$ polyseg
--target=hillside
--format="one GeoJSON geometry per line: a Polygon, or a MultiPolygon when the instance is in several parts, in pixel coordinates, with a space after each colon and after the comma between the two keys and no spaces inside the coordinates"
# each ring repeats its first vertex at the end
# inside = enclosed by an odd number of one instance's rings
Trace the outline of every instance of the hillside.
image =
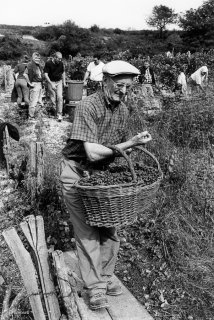
{"type": "Polygon", "coordinates": [[[75,56],[79,53],[83,56],[92,56],[95,52],[101,54],[103,58],[112,59],[113,56],[126,52],[126,59],[136,58],[140,56],[152,56],[170,51],[177,53],[184,53],[188,51],[195,52],[203,50],[208,50],[212,48],[213,38],[211,35],[208,41],[196,33],[190,40],[190,35],[187,31],[175,30],[166,30],[161,36],[159,31],[147,30],[122,30],[118,28],[114,29],[102,29],[95,25],[88,29],[79,27],[72,21],[69,20],[60,25],[34,26],[0,25],[0,34],[6,36],[6,39],[0,39],[1,44],[0,48],[0,60],[7,60],[20,58],[24,51],[30,55],[34,50],[38,50],[43,56],[47,56],[56,51],[61,51],[64,57],[75,56]],[[11,38],[13,43],[8,44],[11,38]],[[26,39],[27,34],[31,39],[26,39]]]}

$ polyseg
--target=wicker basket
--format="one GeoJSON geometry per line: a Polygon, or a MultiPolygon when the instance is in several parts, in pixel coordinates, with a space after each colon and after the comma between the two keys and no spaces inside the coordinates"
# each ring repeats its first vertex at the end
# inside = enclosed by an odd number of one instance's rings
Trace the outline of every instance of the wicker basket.
{"type": "Polygon", "coordinates": [[[86,223],[92,226],[105,227],[121,226],[133,224],[137,218],[138,214],[144,212],[151,204],[159,188],[163,176],[158,160],[146,149],[139,147],[138,148],[151,157],[157,165],[160,174],[158,180],[149,185],[143,185],[143,182],[137,182],[137,180],[133,165],[131,161],[125,152],[115,147],[110,148],[115,149],[122,154],[128,163],[129,168],[132,174],[133,181],[130,183],[106,186],[84,186],[77,184],[75,186],[83,202],[86,212],[86,223]]]}

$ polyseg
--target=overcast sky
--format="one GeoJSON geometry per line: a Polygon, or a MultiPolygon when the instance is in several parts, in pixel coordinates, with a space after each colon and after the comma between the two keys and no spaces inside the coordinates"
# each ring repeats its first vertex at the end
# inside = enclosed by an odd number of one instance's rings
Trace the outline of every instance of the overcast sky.
{"type": "Polygon", "coordinates": [[[45,23],[56,24],[60,24],[67,20],[71,20],[81,27],[88,28],[95,24],[102,28],[118,28],[126,30],[131,29],[141,30],[142,29],[147,29],[148,27],[145,21],[151,13],[154,6],[157,5],[165,5],[175,10],[176,13],[184,12],[192,8],[197,8],[203,4],[203,0],[2,0],[0,10],[0,24],[28,25],[32,26],[39,25],[45,25],[45,23]]]}

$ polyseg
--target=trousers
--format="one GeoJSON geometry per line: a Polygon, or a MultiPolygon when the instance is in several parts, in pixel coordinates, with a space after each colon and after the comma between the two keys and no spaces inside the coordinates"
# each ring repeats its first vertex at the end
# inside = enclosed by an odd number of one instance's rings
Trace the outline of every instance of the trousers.
{"type": "Polygon", "coordinates": [[[63,91],[62,80],[58,81],[53,81],[51,82],[55,89],[53,90],[50,83],[48,83],[48,89],[51,102],[53,107],[56,111],[58,115],[60,115],[62,114],[63,104],[63,91]]]}
{"type": "Polygon", "coordinates": [[[30,89],[30,96],[29,113],[30,117],[34,117],[35,112],[37,104],[37,103],[41,101],[42,89],[42,83],[40,82],[33,82],[31,83],[35,86],[34,87],[30,89]]]}
{"type": "Polygon", "coordinates": [[[24,79],[18,78],[15,83],[15,85],[17,92],[18,96],[17,100],[17,104],[20,105],[20,103],[21,105],[23,98],[26,105],[29,105],[29,89],[27,85],[27,81],[24,79]]]}
{"type": "Polygon", "coordinates": [[[76,162],[72,160],[62,160],[60,172],[61,170],[60,178],[64,200],[67,207],[74,230],[81,275],[84,282],[85,286],[90,292],[93,295],[96,291],[105,290],[107,285],[106,280],[109,277],[113,275],[118,252],[119,251],[120,241],[115,227],[105,228],[107,227],[97,227],[91,226],[85,222],[85,209],[82,200],[73,185],[83,176],[83,168],[76,162]]]}

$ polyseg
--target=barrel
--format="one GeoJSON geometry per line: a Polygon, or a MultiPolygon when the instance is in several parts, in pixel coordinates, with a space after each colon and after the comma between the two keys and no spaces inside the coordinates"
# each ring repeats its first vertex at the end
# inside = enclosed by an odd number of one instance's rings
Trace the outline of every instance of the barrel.
{"type": "Polygon", "coordinates": [[[84,82],[83,81],[73,80],[68,80],[67,83],[68,87],[67,88],[67,92],[66,99],[69,101],[78,101],[82,99],[83,91],[83,86],[84,82]]]}

